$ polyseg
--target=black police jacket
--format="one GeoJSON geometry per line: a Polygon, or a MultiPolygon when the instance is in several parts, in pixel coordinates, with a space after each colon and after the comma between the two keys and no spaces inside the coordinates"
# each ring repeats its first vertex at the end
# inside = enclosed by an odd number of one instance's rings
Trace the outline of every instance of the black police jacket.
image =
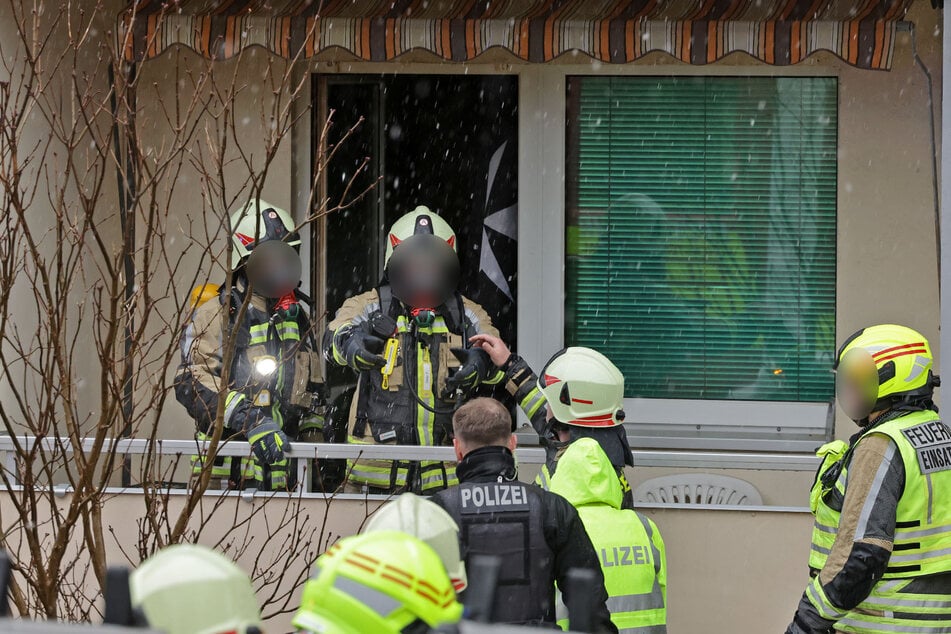
{"type": "Polygon", "coordinates": [[[576,510],[564,498],[535,486],[517,481],[514,457],[507,447],[489,446],[470,451],[458,464],[456,471],[461,484],[440,492],[431,498],[449,513],[459,525],[461,552],[467,564],[474,555],[500,556],[502,563],[491,619],[495,622],[518,624],[555,624],[555,582],[568,601],[565,583],[569,570],[586,569],[595,574],[596,584],[588,590],[597,594],[595,621],[602,632],[617,632],[605,604],[607,597],[598,558],[576,510]]]}

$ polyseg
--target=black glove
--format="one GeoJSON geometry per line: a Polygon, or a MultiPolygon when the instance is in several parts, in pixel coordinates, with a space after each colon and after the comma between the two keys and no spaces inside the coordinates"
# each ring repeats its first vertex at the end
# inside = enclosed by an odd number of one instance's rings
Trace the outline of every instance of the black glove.
{"type": "Polygon", "coordinates": [[[381,355],[385,345],[384,340],[358,327],[349,326],[340,329],[335,336],[335,345],[346,360],[348,366],[357,371],[371,370],[385,366],[386,361],[381,355]]]}
{"type": "Polygon", "coordinates": [[[786,629],[786,634],[833,634],[834,630],[834,621],[823,618],[809,600],[805,593],[801,598],[799,605],[792,622],[786,629]]]}
{"type": "Polygon", "coordinates": [[[461,365],[453,375],[446,380],[447,386],[453,389],[471,390],[489,377],[495,368],[488,354],[480,348],[451,348],[452,354],[460,361],[461,365]]]}
{"type": "Polygon", "coordinates": [[[286,462],[284,448],[289,446],[289,440],[279,426],[270,417],[261,417],[256,425],[245,431],[257,461],[268,465],[278,465],[286,462]]]}
{"type": "Polygon", "coordinates": [[[786,629],[785,634],[834,634],[834,630],[831,626],[826,629],[817,629],[805,628],[794,620],[786,629]]]}

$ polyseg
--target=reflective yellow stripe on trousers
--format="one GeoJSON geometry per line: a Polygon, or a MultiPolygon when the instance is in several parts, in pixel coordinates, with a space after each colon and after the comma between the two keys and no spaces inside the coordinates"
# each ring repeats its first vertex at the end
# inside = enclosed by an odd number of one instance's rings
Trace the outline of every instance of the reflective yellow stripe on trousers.
{"type": "MultiPolygon", "coordinates": [[[[347,459],[347,477],[349,482],[385,489],[406,486],[407,470],[403,463],[399,463],[396,467],[395,482],[393,482],[394,461],[388,460],[354,459],[347,459]]],[[[351,436],[349,440],[349,444],[376,444],[371,442],[366,442],[351,436]]]]}
{"type": "Polygon", "coordinates": [[[842,632],[863,633],[938,634],[951,632],[951,595],[907,593],[900,591],[914,580],[895,579],[881,581],[873,589],[869,597],[837,623],[835,629],[842,632]]]}

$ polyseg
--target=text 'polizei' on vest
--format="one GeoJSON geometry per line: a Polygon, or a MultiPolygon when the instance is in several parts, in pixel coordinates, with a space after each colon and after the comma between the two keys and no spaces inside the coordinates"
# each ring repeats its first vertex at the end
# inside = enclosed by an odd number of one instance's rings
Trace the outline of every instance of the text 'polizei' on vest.
{"type": "Polygon", "coordinates": [[[651,556],[648,547],[640,545],[633,546],[617,546],[610,548],[600,548],[600,555],[603,567],[624,566],[632,565],[651,564],[651,556]]]}
{"type": "Polygon", "coordinates": [[[489,511],[517,511],[528,510],[528,495],[524,485],[518,484],[496,483],[490,483],[462,488],[460,492],[461,507],[463,513],[474,513],[489,511]]]}

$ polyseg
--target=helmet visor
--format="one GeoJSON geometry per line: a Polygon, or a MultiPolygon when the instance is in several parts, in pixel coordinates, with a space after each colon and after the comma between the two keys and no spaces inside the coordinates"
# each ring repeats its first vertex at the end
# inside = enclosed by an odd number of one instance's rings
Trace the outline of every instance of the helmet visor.
{"type": "Polygon", "coordinates": [[[269,298],[278,298],[282,297],[295,289],[299,283],[302,271],[302,264],[299,256],[294,248],[288,244],[279,240],[268,240],[257,245],[252,251],[247,263],[247,275],[254,292],[269,298]]]}
{"type": "Polygon", "coordinates": [[[387,268],[389,281],[392,289],[393,295],[405,304],[414,308],[435,308],[442,305],[451,298],[458,285],[460,274],[460,267],[457,255],[446,242],[437,236],[421,234],[412,236],[395,248],[387,268]]]}
{"type": "Polygon", "coordinates": [[[836,394],[838,402],[843,411],[854,421],[859,421],[869,416],[873,410],[878,399],[879,379],[878,370],[870,353],[863,348],[853,348],[842,355],[836,370],[836,394]]]}

